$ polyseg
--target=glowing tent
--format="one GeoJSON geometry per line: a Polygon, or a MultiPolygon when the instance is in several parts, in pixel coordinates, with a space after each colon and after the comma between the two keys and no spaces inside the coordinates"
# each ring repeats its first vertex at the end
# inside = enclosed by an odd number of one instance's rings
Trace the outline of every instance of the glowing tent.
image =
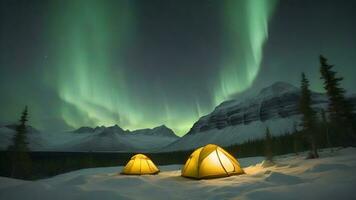
{"type": "Polygon", "coordinates": [[[183,168],[182,167],[181,175],[185,177],[200,179],[209,178],[225,177],[233,175],[243,174],[244,172],[235,158],[219,146],[212,144],[207,145],[199,148],[192,153],[186,162],[183,168]]]}
{"type": "Polygon", "coordinates": [[[156,166],[151,160],[151,159],[146,156],[142,154],[137,154],[133,156],[123,169],[122,173],[120,174],[135,175],[154,174],[155,174],[159,173],[159,169],[156,166]]]}

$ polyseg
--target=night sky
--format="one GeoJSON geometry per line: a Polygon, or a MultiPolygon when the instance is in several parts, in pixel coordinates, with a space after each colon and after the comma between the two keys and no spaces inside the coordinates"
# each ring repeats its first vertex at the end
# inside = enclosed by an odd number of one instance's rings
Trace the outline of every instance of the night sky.
{"type": "Polygon", "coordinates": [[[171,128],[179,135],[183,135],[199,117],[210,112],[221,102],[233,98],[237,98],[243,93],[256,91],[276,81],[285,81],[298,86],[301,72],[305,72],[311,81],[312,89],[323,92],[318,67],[318,54],[325,55],[345,79],[342,85],[351,93],[356,92],[356,1],[348,0],[227,0],[115,0],[111,1],[99,0],[63,0],[53,1],[1,0],[0,8],[0,123],[4,124],[16,121],[25,105],[29,105],[30,117],[30,124],[40,129],[50,131],[68,130],[82,126],[112,125],[117,124],[123,128],[133,130],[143,128],[150,128],[164,124],[171,128]]]}

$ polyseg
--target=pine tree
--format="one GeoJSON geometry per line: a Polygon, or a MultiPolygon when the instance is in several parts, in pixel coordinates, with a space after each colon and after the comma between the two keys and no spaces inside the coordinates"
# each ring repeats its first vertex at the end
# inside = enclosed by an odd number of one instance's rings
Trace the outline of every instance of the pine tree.
{"type": "Polygon", "coordinates": [[[341,77],[336,77],[337,72],[332,70],[334,66],[327,63],[327,59],[320,54],[320,69],[321,77],[324,81],[324,88],[328,97],[329,101],[328,107],[329,117],[331,123],[335,132],[335,130],[339,130],[339,132],[344,132],[348,135],[342,137],[344,137],[342,142],[345,144],[351,139],[355,142],[356,129],[355,118],[353,110],[352,104],[346,100],[345,95],[345,90],[340,87],[340,82],[344,79],[341,77]]]}
{"type": "Polygon", "coordinates": [[[303,128],[303,131],[310,144],[310,158],[319,158],[318,154],[317,149],[315,132],[316,114],[314,110],[312,109],[311,104],[311,93],[309,89],[309,82],[304,73],[302,73],[301,86],[301,95],[299,105],[299,109],[302,114],[302,122],[301,124],[303,128]]]}
{"type": "Polygon", "coordinates": [[[299,141],[299,134],[297,129],[297,125],[295,123],[293,126],[293,134],[292,132],[293,138],[293,149],[295,154],[298,155],[299,155],[299,151],[300,147],[298,146],[300,146],[299,141]]]}
{"type": "Polygon", "coordinates": [[[272,145],[272,136],[271,136],[269,128],[267,126],[265,134],[265,156],[267,161],[272,162],[273,162],[273,158],[272,145]]]}
{"type": "Polygon", "coordinates": [[[327,148],[331,148],[332,146],[330,137],[329,132],[329,126],[325,111],[324,109],[321,109],[321,124],[324,137],[324,138],[326,142],[326,146],[327,148]]]}
{"type": "Polygon", "coordinates": [[[14,137],[13,138],[13,144],[8,147],[8,151],[10,152],[12,168],[12,172],[11,175],[12,177],[21,178],[27,178],[30,176],[31,168],[31,161],[28,152],[29,150],[26,135],[27,132],[26,127],[26,123],[28,120],[28,112],[27,105],[22,113],[19,123],[16,128],[16,132],[14,137]]]}
{"type": "Polygon", "coordinates": [[[28,121],[27,116],[28,118],[28,112],[27,105],[21,115],[19,126],[18,124],[16,127],[16,133],[14,137],[13,136],[13,141],[12,145],[8,147],[8,150],[13,151],[20,151],[25,152],[29,150],[27,145],[26,132],[26,122],[28,121]]]}

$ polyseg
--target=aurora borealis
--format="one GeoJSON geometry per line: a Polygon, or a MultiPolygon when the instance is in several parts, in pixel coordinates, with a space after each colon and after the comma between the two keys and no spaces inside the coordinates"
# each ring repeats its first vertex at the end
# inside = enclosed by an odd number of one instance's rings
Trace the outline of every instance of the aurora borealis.
{"type": "Polygon", "coordinates": [[[62,1],[58,0],[38,1],[1,1],[1,29],[0,92],[2,96],[0,100],[0,123],[15,121],[24,105],[29,105],[32,126],[46,130],[66,130],[86,126],[112,125],[117,124],[123,128],[132,130],[144,128],[151,128],[164,124],[172,129],[179,135],[184,135],[198,118],[210,112],[219,104],[249,90],[257,90],[267,84],[277,81],[287,81],[298,85],[299,72],[304,71],[310,74],[313,89],[321,90],[318,81],[317,56],[321,53],[326,53],[333,63],[337,65],[345,79],[345,87],[351,92],[355,92],[355,80],[351,75],[355,73],[356,53],[355,28],[351,26],[355,20],[351,1],[340,3],[329,1],[288,0],[284,1],[270,0],[198,0],[194,1],[154,0],[147,1],[141,0],[90,0],[62,1]]]}
{"type": "Polygon", "coordinates": [[[262,55],[264,44],[268,37],[268,23],[278,0],[266,1],[255,0],[249,1],[237,1],[231,0],[226,2],[224,14],[226,15],[225,23],[227,39],[231,45],[229,46],[230,50],[225,59],[223,59],[222,68],[220,72],[220,84],[218,84],[215,95],[215,103],[218,104],[227,99],[232,95],[245,90],[251,86],[258,73],[262,59],[262,55]]]}
{"type": "MultiPolygon", "coordinates": [[[[57,42],[56,49],[58,75],[57,90],[61,99],[64,103],[62,110],[62,117],[71,126],[77,127],[83,124],[112,125],[119,122],[120,126],[131,129],[154,127],[161,124],[165,124],[181,134],[187,131],[197,119],[218,104],[227,99],[230,95],[248,88],[254,79],[258,71],[262,56],[262,48],[267,36],[267,25],[269,16],[274,5],[269,2],[257,0],[239,2],[227,0],[226,5],[221,5],[228,9],[226,19],[229,23],[223,24],[223,28],[232,33],[227,40],[232,42],[232,50],[234,54],[226,59],[228,63],[223,63],[220,77],[217,81],[221,83],[222,87],[215,89],[213,94],[209,94],[206,98],[215,100],[207,105],[202,105],[199,99],[191,98],[178,100],[179,106],[172,104],[177,97],[172,94],[166,95],[165,90],[170,92],[171,88],[162,86],[167,80],[163,81],[153,75],[153,80],[147,80],[147,84],[137,89],[132,87],[138,79],[125,80],[130,75],[124,74],[130,69],[121,62],[123,53],[127,47],[124,40],[133,32],[135,10],[131,9],[129,2],[109,2],[101,1],[87,3],[79,1],[63,7],[55,6],[59,11],[52,14],[59,18],[59,22],[54,23],[56,26],[54,36],[57,42]],[[79,117],[72,117],[72,111],[67,109],[67,103],[83,116],[79,117]],[[149,94],[142,94],[146,89],[156,95],[153,97],[149,94]],[[69,14],[65,15],[59,13],[65,9],[69,14]],[[112,5],[121,11],[115,13],[112,5]],[[236,30],[239,25],[243,27],[243,31],[236,30]],[[119,52],[111,53],[116,47],[119,52]],[[254,8],[260,11],[254,13],[254,8]],[[59,35],[60,30],[66,30],[59,35]],[[162,113],[156,113],[159,109],[162,113]],[[114,41],[115,45],[109,44],[114,41]],[[240,41],[243,45],[239,46],[240,41]]],[[[190,85],[184,85],[183,90],[190,90],[190,85]]],[[[186,77],[182,76],[178,78],[184,79],[186,77]]]]}
{"type": "Polygon", "coordinates": [[[55,80],[53,85],[63,103],[61,106],[61,116],[68,125],[75,127],[82,126],[83,124],[98,125],[112,125],[120,122],[121,125],[131,122],[120,116],[126,116],[130,119],[132,118],[129,114],[133,109],[130,104],[128,90],[125,79],[125,70],[121,63],[121,56],[124,44],[124,38],[127,38],[131,27],[130,23],[131,17],[130,8],[127,2],[83,1],[73,1],[51,6],[53,9],[52,15],[55,21],[50,23],[54,25],[52,32],[51,39],[55,44],[54,51],[54,69],[49,76],[55,80]],[[79,116],[72,115],[74,110],[79,116]],[[63,15],[63,11],[68,14],[63,15]]]}

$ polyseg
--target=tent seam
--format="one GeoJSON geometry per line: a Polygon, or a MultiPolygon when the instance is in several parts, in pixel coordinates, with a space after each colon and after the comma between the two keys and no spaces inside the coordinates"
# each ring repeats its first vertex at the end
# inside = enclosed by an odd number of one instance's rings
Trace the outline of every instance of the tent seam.
{"type": "Polygon", "coordinates": [[[216,154],[221,165],[227,175],[229,175],[229,174],[222,163],[220,159],[220,157],[218,153],[218,146],[215,151],[216,151],[216,154]]]}
{"type": "Polygon", "coordinates": [[[155,171],[153,170],[152,170],[149,163],[148,164],[148,159],[146,159],[146,164],[147,164],[150,171],[155,171]]]}

